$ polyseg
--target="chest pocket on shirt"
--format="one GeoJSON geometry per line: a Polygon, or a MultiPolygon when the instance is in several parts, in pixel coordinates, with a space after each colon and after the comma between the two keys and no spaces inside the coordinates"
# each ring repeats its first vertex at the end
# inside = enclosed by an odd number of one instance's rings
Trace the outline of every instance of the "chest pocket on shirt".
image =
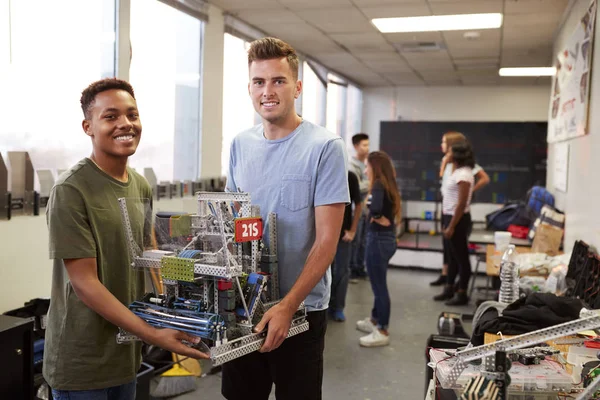
{"type": "Polygon", "coordinates": [[[309,203],[309,198],[311,178],[309,175],[291,174],[287,174],[282,177],[281,192],[281,205],[290,210],[291,211],[298,211],[308,207],[309,203]]]}

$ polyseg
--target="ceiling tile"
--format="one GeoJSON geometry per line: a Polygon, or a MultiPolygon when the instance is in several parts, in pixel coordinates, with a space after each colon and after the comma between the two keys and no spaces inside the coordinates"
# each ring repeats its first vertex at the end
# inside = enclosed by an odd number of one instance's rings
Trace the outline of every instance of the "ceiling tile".
{"type": "Polygon", "coordinates": [[[481,34],[480,38],[473,40],[463,38],[464,33],[458,31],[444,32],[443,35],[449,52],[453,58],[482,57],[498,57],[500,53],[501,34],[500,30],[483,30],[478,32],[481,34]]]}
{"type": "Polygon", "coordinates": [[[425,82],[427,86],[460,86],[462,85],[462,81],[460,79],[456,78],[457,79],[426,79],[425,82]]]}
{"type": "Polygon", "coordinates": [[[499,84],[500,80],[499,76],[465,76],[461,78],[461,82],[462,81],[464,85],[475,85],[479,86],[488,85],[495,85],[499,84]]]}
{"type": "Polygon", "coordinates": [[[412,73],[404,73],[395,73],[385,74],[384,76],[388,79],[393,83],[397,85],[420,85],[424,83],[416,74],[412,73]]]}
{"type": "Polygon", "coordinates": [[[491,29],[489,30],[478,30],[479,37],[475,39],[469,39],[464,37],[465,33],[464,31],[447,31],[442,33],[442,35],[448,44],[469,46],[478,47],[479,43],[484,43],[489,44],[489,42],[495,42],[499,43],[502,35],[501,29],[491,29]]]}
{"type": "Polygon", "coordinates": [[[499,83],[503,86],[528,86],[535,85],[537,81],[537,77],[500,77],[499,83]]]}
{"type": "Polygon", "coordinates": [[[495,46],[493,47],[471,48],[463,48],[459,47],[457,48],[453,48],[449,51],[453,59],[460,58],[485,58],[500,57],[500,46],[495,46]]]}
{"type": "Polygon", "coordinates": [[[551,86],[552,81],[552,77],[538,77],[536,81],[536,84],[539,85],[551,86]]]}
{"type": "Polygon", "coordinates": [[[213,4],[225,11],[239,10],[256,9],[268,9],[272,10],[277,9],[285,9],[277,0],[254,0],[250,1],[246,0],[210,0],[209,3],[213,4]]]}
{"type": "Polygon", "coordinates": [[[421,70],[423,71],[418,71],[419,75],[426,81],[431,81],[436,80],[440,81],[447,80],[458,80],[459,78],[458,74],[454,70],[438,71],[429,71],[421,70]]]}
{"type": "Polygon", "coordinates": [[[496,0],[480,0],[478,1],[443,2],[430,2],[432,11],[434,15],[448,15],[463,14],[486,13],[503,13],[503,2],[496,0]]]}
{"type": "Polygon", "coordinates": [[[503,22],[503,28],[504,32],[510,32],[516,29],[524,29],[528,31],[534,31],[544,26],[547,30],[551,27],[556,29],[561,18],[561,14],[547,11],[538,11],[538,13],[532,14],[505,15],[503,22]]]}
{"type": "Polygon", "coordinates": [[[403,4],[417,4],[422,3],[420,4],[426,3],[426,0],[353,0],[353,2],[356,6],[361,7],[377,6],[384,5],[396,5],[400,3],[403,4]]]}
{"type": "Polygon", "coordinates": [[[327,33],[341,33],[364,32],[377,32],[376,28],[355,8],[336,8],[334,16],[332,13],[321,10],[314,10],[298,11],[297,14],[311,24],[327,33]]]}
{"type": "Polygon", "coordinates": [[[461,78],[485,79],[496,79],[499,75],[497,68],[488,68],[484,69],[480,69],[462,70],[457,71],[457,75],[461,78]]]}
{"type": "Polygon", "coordinates": [[[455,65],[458,70],[463,69],[472,69],[492,67],[498,67],[500,63],[499,57],[476,57],[474,58],[454,58],[453,61],[455,65]]]}
{"type": "Polygon", "coordinates": [[[409,65],[418,71],[426,71],[430,70],[434,71],[443,70],[454,70],[454,66],[446,50],[434,53],[407,53],[403,54],[409,65]]]}
{"type": "Polygon", "coordinates": [[[283,9],[281,10],[243,10],[231,13],[238,18],[246,22],[255,26],[260,26],[271,21],[276,21],[277,24],[298,23],[302,24],[304,21],[291,11],[283,9]]]}
{"type": "Polygon", "coordinates": [[[375,62],[371,61],[365,61],[365,65],[366,65],[374,71],[380,73],[408,72],[412,72],[412,69],[407,63],[402,60],[398,62],[394,61],[379,61],[375,62]]]}
{"type": "Polygon", "coordinates": [[[364,61],[383,62],[402,62],[403,60],[401,56],[394,50],[390,51],[380,52],[352,52],[356,57],[364,61]]]}
{"type": "Polygon", "coordinates": [[[568,4],[569,0],[506,0],[505,3],[504,14],[518,14],[529,13],[533,14],[538,13],[542,10],[551,10],[558,14],[562,14],[565,10],[568,4]]]}
{"type": "Polygon", "coordinates": [[[380,51],[393,50],[393,48],[379,33],[349,33],[345,34],[334,34],[328,35],[336,42],[341,44],[352,51],[380,51]]]}
{"type": "Polygon", "coordinates": [[[424,3],[421,4],[417,3],[407,3],[409,4],[397,5],[391,5],[372,7],[360,7],[361,11],[370,19],[377,18],[386,18],[405,17],[424,16],[431,15],[431,12],[428,6],[424,3]]]}
{"type": "Polygon", "coordinates": [[[441,42],[443,39],[441,32],[419,32],[417,33],[392,33],[384,34],[387,40],[393,43],[416,42],[441,42]]]}
{"type": "Polygon", "coordinates": [[[544,37],[526,36],[528,37],[514,38],[515,39],[507,38],[504,39],[502,45],[503,50],[533,50],[541,48],[547,48],[552,47],[553,43],[551,38],[544,37]]]}
{"type": "Polygon", "coordinates": [[[422,85],[424,81],[412,72],[400,72],[396,73],[385,74],[384,76],[389,80],[395,85],[422,85]]]}
{"type": "Polygon", "coordinates": [[[502,52],[501,67],[536,66],[552,66],[554,58],[552,54],[552,48],[547,47],[545,48],[540,48],[528,51],[529,50],[505,50],[502,52]]]}
{"type": "Polygon", "coordinates": [[[355,65],[360,63],[354,56],[349,53],[345,52],[339,52],[337,53],[312,53],[311,56],[324,64],[333,68],[340,66],[345,68],[350,65],[355,65]]]}
{"type": "Polygon", "coordinates": [[[260,28],[270,35],[281,39],[289,43],[295,48],[309,55],[315,52],[341,51],[340,47],[334,42],[315,28],[305,23],[291,24],[283,24],[261,25],[260,28]]]}
{"type": "MultiPolygon", "coordinates": [[[[306,9],[325,8],[348,7],[352,6],[351,0],[325,0],[327,1],[319,0],[279,0],[279,4],[280,3],[285,6],[294,11],[306,9]]],[[[246,0],[247,2],[251,2],[255,0],[250,1],[246,0]]]]}

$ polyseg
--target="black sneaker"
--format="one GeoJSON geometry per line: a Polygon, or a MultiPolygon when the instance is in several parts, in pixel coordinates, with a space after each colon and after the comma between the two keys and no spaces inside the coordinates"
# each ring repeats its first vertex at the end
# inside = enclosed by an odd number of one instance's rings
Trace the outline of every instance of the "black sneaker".
{"type": "Polygon", "coordinates": [[[450,306],[454,306],[467,305],[469,301],[469,299],[465,292],[456,292],[452,298],[449,301],[445,302],[445,305],[450,306]]]}
{"type": "Polygon", "coordinates": [[[447,276],[445,275],[440,275],[436,280],[429,283],[431,287],[432,286],[441,286],[447,283],[447,276]]]}
{"type": "Polygon", "coordinates": [[[433,297],[434,301],[441,301],[448,300],[453,298],[454,292],[451,286],[447,285],[444,287],[444,291],[440,294],[433,297]]]}

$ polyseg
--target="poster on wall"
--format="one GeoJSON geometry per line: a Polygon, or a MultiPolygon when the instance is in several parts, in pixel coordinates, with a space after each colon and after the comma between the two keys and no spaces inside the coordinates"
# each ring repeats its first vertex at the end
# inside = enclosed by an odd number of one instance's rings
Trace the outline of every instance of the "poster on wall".
{"type": "Polygon", "coordinates": [[[558,190],[566,193],[568,186],[568,172],[569,150],[569,143],[564,142],[562,143],[558,143],[554,145],[553,175],[554,187],[558,190]]]}
{"type": "Polygon", "coordinates": [[[567,40],[565,47],[557,55],[555,61],[556,73],[553,80],[549,115],[548,134],[547,142],[552,143],[566,140],[587,134],[589,94],[593,43],[597,0],[593,0],[572,34],[567,40]]]}

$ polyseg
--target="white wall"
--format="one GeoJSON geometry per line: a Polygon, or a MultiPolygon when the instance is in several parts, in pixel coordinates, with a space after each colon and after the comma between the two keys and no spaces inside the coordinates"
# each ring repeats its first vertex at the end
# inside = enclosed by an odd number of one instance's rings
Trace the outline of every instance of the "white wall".
{"type": "MultiPolygon", "coordinates": [[[[548,109],[550,94],[550,85],[512,87],[508,86],[480,87],[398,87],[365,89],[363,96],[363,131],[370,136],[371,150],[379,150],[380,121],[402,120],[409,121],[546,121],[548,117],[548,109]]],[[[409,201],[405,205],[405,215],[409,217],[419,217],[425,211],[434,211],[434,203],[409,201]]],[[[474,204],[472,214],[475,221],[484,221],[486,215],[499,207],[494,204],[474,204]]]]}
{"type": "MultiPolygon", "coordinates": [[[[583,240],[590,244],[600,248],[600,212],[598,208],[600,193],[600,188],[598,174],[600,170],[600,119],[598,115],[600,108],[598,93],[600,93],[600,26],[596,15],[596,28],[594,40],[593,61],[591,76],[589,112],[588,135],[568,141],[570,147],[568,173],[568,186],[566,194],[555,190],[552,170],[554,151],[554,145],[550,143],[549,148],[547,186],[555,196],[557,207],[566,212],[565,243],[566,250],[571,250],[575,240],[583,240]]],[[[561,50],[590,4],[590,0],[579,0],[574,3],[570,14],[557,37],[554,47],[554,54],[561,50]]]]}

